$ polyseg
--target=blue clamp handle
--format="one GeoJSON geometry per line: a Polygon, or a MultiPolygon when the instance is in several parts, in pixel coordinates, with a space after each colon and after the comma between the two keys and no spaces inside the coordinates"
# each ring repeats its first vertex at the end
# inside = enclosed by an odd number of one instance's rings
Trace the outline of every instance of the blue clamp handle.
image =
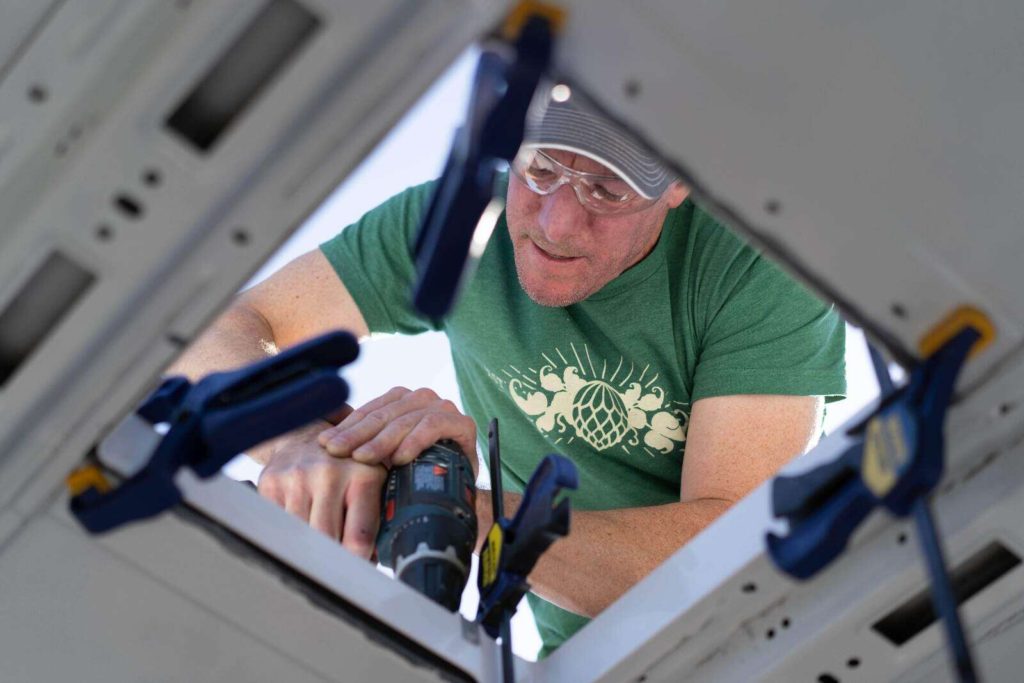
{"type": "Polygon", "coordinates": [[[414,250],[418,274],[413,294],[413,306],[423,314],[438,319],[448,312],[453,302],[464,271],[471,242],[478,223],[493,195],[499,162],[511,162],[518,150],[524,134],[526,114],[538,84],[550,62],[553,40],[551,27],[547,19],[534,15],[524,26],[515,45],[515,57],[511,61],[493,51],[484,51],[478,63],[467,121],[457,132],[453,147],[419,230],[414,250]]]}
{"type": "Polygon", "coordinates": [[[71,512],[91,533],[103,532],[130,521],[151,517],[180,502],[183,496],[172,479],[181,467],[187,466],[203,479],[217,473],[226,462],[246,449],[301,426],[341,408],[348,396],[348,384],[339,376],[339,368],[353,361],[358,355],[358,342],[347,332],[331,332],[239,370],[211,374],[193,385],[184,377],[168,377],[136,412],[150,423],[169,422],[170,427],[143,468],[112,491],[104,493],[92,486],[70,499],[71,512]]]}
{"type": "Polygon", "coordinates": [[[910,513],[916,501],[930,493],[941,480],[944,464],[944,420],[959,372],[980,333],[969,326],[914,369],[907,385],[887,399],[866,422],[855,443],[835,460],[800,475],[776,477],[772,483],[773,515],[789,520],[789,533],[783,536],[768,532],[766,542],[769,554],[779,569],[798,579],[807,579],[832,562],[845,548],[851,535],[872,510],[881,505],[900,518],[910,513]]]}
{"type": "Polygon", "coordinates": [[[545,457],[534,471],[524,491],[521,503],[506,530],[505,555],[504,569],[523,576],[528,575],[544,551],[557,539],[569,533],[571,503],[567,497],[555,504],[554,499],[564,489],[575,490],[578,486],[578,474],[574,463],[566,457],[556,454],[550,454],[545,457]]]}

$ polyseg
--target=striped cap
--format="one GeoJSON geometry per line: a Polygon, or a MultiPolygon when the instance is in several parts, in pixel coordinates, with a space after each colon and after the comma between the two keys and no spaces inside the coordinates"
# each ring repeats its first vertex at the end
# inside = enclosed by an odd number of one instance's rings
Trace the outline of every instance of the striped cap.
{"type": "Polygon", "coordinates": [[[659,197],[676,178],[638,140],[599,114],[575,93],[564,102],[549,98],[541,116],[532,108],[528,118],[523,144],[528,147],[554,148],[582,154],[604,165],[627,182],[632,188],[647,198],[659,197]]]}

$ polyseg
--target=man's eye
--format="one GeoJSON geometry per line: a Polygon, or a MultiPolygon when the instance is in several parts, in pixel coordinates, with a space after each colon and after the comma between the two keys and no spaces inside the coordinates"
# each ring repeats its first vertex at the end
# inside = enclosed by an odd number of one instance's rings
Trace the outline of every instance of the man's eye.
{"type": "Polygon", "coordinates": [[[531,166],[528,170],[530,177],[539,181],[545,181],[554,179],[556,175],[552,170],[535,166],[531,166]]]}
{"type": "Polygon", "coordinates": [[[617,203],[628,200],[628,193],[610,188],[603,184],[594,184],[592,187],[592,193],[594,197],[602,200],[617,203]]]}

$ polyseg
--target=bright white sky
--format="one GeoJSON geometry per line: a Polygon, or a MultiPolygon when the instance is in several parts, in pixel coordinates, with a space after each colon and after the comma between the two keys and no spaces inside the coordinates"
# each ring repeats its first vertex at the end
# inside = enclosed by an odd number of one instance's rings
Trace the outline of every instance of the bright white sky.
{"type": "MultiPolygon", "coordinates": [[[[403,189],[439,176],[444,164],[455,128],[463,121],[477,52],[474,48],[463,55],[340,187],[324,203],[251,281],[259,281],[298,255],[315,248],[366,212],[403,189]]],[[[447,341],[440,332],[415,336],[376,338],[363,345],[359,360],[344,373],[352,388],[351,404],[359,406],[395,386],[429,387],[457,403],[459,399],[447,341]]],[[[829,407],[825,431],[834,429],[876,396],[878,388],[862,336],[856,329],[848,327],[847,373],[849,399],[829,407]]],[[[513,643],[518,656],[533,660],[540,644],[527,604],[523,601],[519,614],[513,621],[513,643]]],[[[253,463],[239,460],[229,465],[228,474],[236,478],[254,478],[258,471],[253,463]]],[[[474,590],[466,590],[462,612],[471,620],[475,615],[477,597],[474,590]]],[[[475,575],[470,584],[475,587],[475,575]]]]}

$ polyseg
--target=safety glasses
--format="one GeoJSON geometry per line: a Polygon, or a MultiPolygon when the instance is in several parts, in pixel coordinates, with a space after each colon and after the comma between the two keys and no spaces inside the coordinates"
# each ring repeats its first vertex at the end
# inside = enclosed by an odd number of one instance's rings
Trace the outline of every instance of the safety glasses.
{"type": "Polygon", "coordinates": [[[534,193],[544,196],[552,194],[565,184],[571,185],[580,204],[591,213],[605,215],[613,214],[617,215],[633,213],[648,208],[657,202],[658,198],[645,198],[637,192],[624,180],[618,176],[583,172],[565,166],[539,149],[522,149],[511,165],[512,172],[534,193]]]}

